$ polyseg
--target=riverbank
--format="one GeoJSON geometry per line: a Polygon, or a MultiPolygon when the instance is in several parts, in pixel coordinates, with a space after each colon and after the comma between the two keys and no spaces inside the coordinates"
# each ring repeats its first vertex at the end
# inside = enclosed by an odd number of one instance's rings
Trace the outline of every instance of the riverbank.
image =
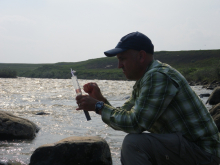
{"type": "Polygon", "coordinates": [[[206,80],[199,82],[195,82],[193,81],[189,82],[189,85],[192,86],[202,86],[202,88],[206,88],[207,89],[212,90],[217,87],[220,87],[220,81],[215,80],[210,83],[206,80]]]}

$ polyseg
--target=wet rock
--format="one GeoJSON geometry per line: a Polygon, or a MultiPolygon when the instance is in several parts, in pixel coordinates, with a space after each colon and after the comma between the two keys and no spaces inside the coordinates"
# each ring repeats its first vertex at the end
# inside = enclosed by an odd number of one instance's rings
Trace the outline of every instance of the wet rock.
{"type": "Polygon", "coordinates": [[[21,139],[33,139],[38,131],[39,131],[39,127],[32,122],[26,119],[19,117],[16,116],[10,113],[4,111],[0,111],[0,140],[4,140],[21,139]]]}
{"type": "Polygon", "coordinates": [[[217,86],[210,85],[209,84],[206,88],[210,90],[216,89],[214,88],[217,86]]]}
{"type": "Polygon", "coordinates": [[[130,96],[127,96],[122,99],[125,100],[126,100],[130,98],[130,96]]]}
{"type": "Polygon", "coordinates": [[[111,165],[112,163],[111,155],[109,147],[106,141],[103,139],[97,136],[93,136],[89,137],[70,137],[57,142],[53,144],[49,144],[41,146],[35,150],[30,159],[30,164],[28,165],[44,165],[42,164],[49,165],[55,164],[58,165],[111,165]]]}
{"type": "Polygon", "coordinates": [[[50,113],[43,112],[39,112],[34,115],[49,115],[50,113]]]}
{"type": "Polygon", "coordinates": [[[215,89],[218,85],[218,84],[217,80],[212,81],[210,84],[208,84],[206,88],[211,90],[215,89]]]}
{"type": "Polygon", "coordinates": [[[209,111],[215,122],[217,126],[219,131],[220,131],[220,103],[212,107],[209,111]]]}
{"type": "Polygon", "coordinates": [[[215,80],[211,82],[211,84],[215,84],[219,82],[216,80],[215,80]]]}
{"type": "Polygon", "coordinates": [[[0,160],[0,165],[11,165],[13,164],[3,161],[0,160]]]}
{"type": "Polygon", "coordinates": [[[209,83],[207,82],[209,81],[205,80],[201,82],[201,85],[207,85],[209,83]]]}
{"type": "Polygon", "coordinates": [[[206,94],[200,94],[199,97],[201,98],[205,97],[209,97],[211,95],[208,93],[204,93],[206,94]]]}
{"type": "Polygon", "coordinates": [[[219,103],[220,103],[220,87],[216,87],[211,94],[206,103],[206,104],[209,103],[211,105],[215,105],[219,103]]]}
{"type": "Polygon", "coordinates": [[[195,86],[196,84],[196,83],[192,81],[192,82],[189,83],[190,86],[195,86]]]}

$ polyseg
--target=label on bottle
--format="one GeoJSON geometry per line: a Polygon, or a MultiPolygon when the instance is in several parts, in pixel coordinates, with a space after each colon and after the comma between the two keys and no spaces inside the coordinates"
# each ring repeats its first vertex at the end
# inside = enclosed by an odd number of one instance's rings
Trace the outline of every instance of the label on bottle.
{"type": "Polygon", "coordinates": [[[75,90],[77,95],[78,95],[82,94],[81,89],[77,89],[75,90]]]}

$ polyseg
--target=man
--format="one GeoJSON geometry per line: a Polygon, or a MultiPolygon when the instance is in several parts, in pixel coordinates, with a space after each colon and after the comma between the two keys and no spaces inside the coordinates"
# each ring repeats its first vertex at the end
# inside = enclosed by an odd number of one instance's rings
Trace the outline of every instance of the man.
{"type": "Polygon", "coordinates": [[[123,131],[129,133],[125,138],[122,145],[121,158],[122,164],[129,165],[195,165],[203,164],[206,165],[215,165],[220,164],[220,138],[218,130],[212,118],[203,103],[191,88],[183,76],[177,71],[168,65],[153,59],[154,47],[150,39],[142,33],[134,32],[122,37],[120,41],[114,49],[104,52],[107,57],[117,56],[118,60],[118,68],[122,68],[123,72],[128,79],[136,81],[131,97],[121,108],[113,108],[103,96],[97,84],[93,83],[89,83],[84,86],[84,90],[90,95],[78,96],[76,98],[79,107],[77,110],[97,111],[95,112],[101,115],[103,121],[114,129],[123,131]],[[144,131],[152,132],[150,133],[141,133],[144,131]]]}

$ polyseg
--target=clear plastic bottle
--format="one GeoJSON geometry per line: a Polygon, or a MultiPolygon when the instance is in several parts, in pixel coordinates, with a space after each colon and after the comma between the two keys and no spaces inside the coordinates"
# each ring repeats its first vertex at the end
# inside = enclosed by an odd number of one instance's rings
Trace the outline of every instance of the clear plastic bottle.
{"type": "MultiPolygon", "coordinates": [[[[80,95],[82,95],[81,89],[78,82],[77,77],[72,73],[74,73],[71,68],[72,77],[71,77],[73,84],[74,87],[76,92],[77,96],[80,95]]],[[[83,110],[87,119],[87,121],[91,120],[91,118],[88,111],[83,110]]]]}

